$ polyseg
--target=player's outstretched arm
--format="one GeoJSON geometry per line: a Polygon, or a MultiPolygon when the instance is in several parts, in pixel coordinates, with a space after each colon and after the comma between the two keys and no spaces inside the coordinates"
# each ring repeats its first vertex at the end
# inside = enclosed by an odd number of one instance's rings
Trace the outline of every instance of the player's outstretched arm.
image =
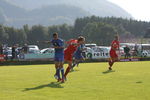
{"type": "Polygon", "coordinates": [[[37,41],[37,43],[43,43],[48,44],[52,42],[50,41],[37,41]]]}
{"type": "Polygon", "coordinates": [[[71,39],[71,40],[64,42],[68,45],[78,45],[78,44],[76,39],[71,39]]]}

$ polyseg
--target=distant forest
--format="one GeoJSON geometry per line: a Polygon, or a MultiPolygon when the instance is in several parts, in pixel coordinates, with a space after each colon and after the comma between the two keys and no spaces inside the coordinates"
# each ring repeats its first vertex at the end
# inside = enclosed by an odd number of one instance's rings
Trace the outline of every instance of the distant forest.
{"type": "Polygon", "coordinates": [[[127,19],[111,17],[107,17],[103,18],[102,17],[90,16],[92,17],[77,18],[73,26],[65,24],[59,25],[48,26],[36,25],[30,27],[27,25],[25,25],[21,28],[7,27],[9,26],[0,25],[0,43],[4,44],[8,44],[9,46],[17,44],[22,45],[26,43],[29,44],[36,44],[40,46],[40,48],[48,47],[48,45],[38,44],[37,41],[43,41],[52,39],[52,35],[54,32],[58,32],[60,37],[61,38],[67,41],[68,40],[72,38],[76,38],[81,35],[85,37],[87,43],[96,43],[99,45],[109,45],[111,41],[112,41],[115,34],[117,33],[119,34],[121,39],[126,38],[150,38],[150,22],[140,21],[135,20],[131,19],[127,19]]]}

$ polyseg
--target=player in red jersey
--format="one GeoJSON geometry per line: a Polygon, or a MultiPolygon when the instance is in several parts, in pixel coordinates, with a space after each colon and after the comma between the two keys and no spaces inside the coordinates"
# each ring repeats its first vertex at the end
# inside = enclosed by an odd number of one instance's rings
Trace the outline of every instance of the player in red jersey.
{"type": "Polygon", "coordinates": [[[115,52],[118,51],[120,46],[119,41],[119,37],[117,36],[114,37],[116,38],[112,41],[111,46],[110,54],[109,65],[109,70],[112,70],[112,67],[114,63],[115,62],[119,60],[118,56],[119,55],[115,52]]]}
{"type": "Polygon", "coordinates": [[[67,67],[64,77],[65,75],[65,80],[68,73],[69,73],[71,68],[72,68],[72,63],[73,55],[76,50],[78,46],[78,40],[73,39],[67,42],[68,46],[65,50],[64,53],[65,57],[64,55],[65,60],[68,64],[68,67],[67,67]]]}
{"type": "Polygon", "coordinates": [[[78,36],[78,40],[71,40],[67,42],[68,46],[65,50],[64,52],[65,56],[64,58],[66,59],[64,60],[68,62],[68,67],[67,67],[64,77],[65,75],[65,80],[67,75],[70,71],[70,70],[72,67],[73,56],[75,52],[76,51],[78,46],[80,45],[83,40],[84,42],[84,38],[80,36],[79,38],[78,36]]]}

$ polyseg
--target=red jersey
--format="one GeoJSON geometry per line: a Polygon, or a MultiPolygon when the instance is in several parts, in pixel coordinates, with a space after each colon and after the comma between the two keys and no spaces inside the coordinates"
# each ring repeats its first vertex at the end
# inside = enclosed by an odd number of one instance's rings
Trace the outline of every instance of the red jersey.
{"type": "Polygon", "coordinates": [[[117,49],[119,49],[120,44],[119,46],[119,41],[114,40],[114,42],[113,40],[111,44],[110,57],[113,58],[117,58],[118,56],[118,54],[116,52],[117,49]]]}
{"type": "Polygon", "coordinates": [[[77,44],[77,40],[71,40],[67,42],[68,46],[65,50],[65,53],[70,54],[72,55],[76,50],[77,49],[77,45],[75,44],[77,44]]]}
{"type": "Polygon", "coordinates": [[[118,47],[120,46],[119,43],[119,41],[113,40],[115,41],[112,41],[111,45],[111,49],[115,50],[120,48],[118,47]]]}

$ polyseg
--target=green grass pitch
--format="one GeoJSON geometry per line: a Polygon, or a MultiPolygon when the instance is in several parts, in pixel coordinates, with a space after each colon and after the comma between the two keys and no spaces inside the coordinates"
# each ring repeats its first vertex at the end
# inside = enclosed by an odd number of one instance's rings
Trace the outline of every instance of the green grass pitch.
{"type": "Polygon", "coordinates": [[[107,69],[108,64],[106,63],[86,63],[80,64],[79,68],[76,67],[74,72],[69,73],[68,79],[66,83],[61,84],[56,82],[56,81],[53,76],[55,72],[54,64],[50,65],[32,65],[26,66],[28,65],[22,66],[6,66],[0,67],[0,100],[150,100],[150,62],[146,61],[148,62],[119,62],[114,65],[113,70],[114,71],[108,72],[107,69]]]}

